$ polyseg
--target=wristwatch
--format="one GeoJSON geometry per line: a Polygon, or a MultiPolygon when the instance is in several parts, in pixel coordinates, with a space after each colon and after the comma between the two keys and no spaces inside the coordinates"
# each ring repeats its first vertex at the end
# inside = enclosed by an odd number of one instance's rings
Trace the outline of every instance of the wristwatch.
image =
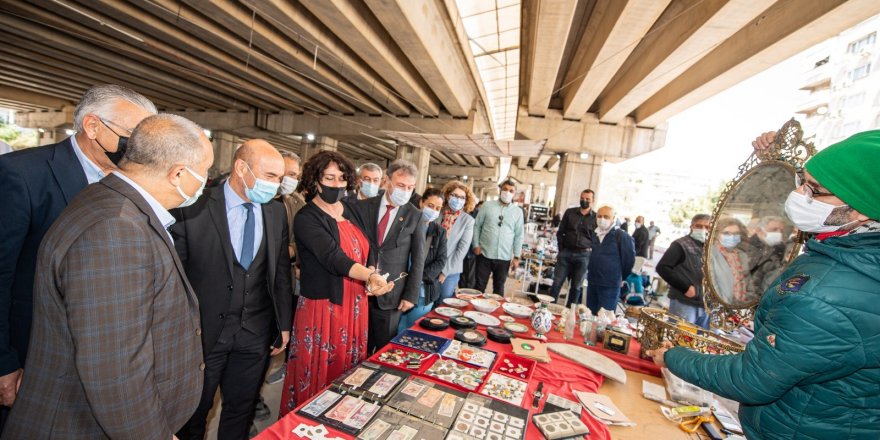
{"type": "Polygon", "coordinates": [[[540,382],[537,389],[533,394],[533,399],[532,406],[533,408],[537,408],[540,404],[541,399],[543,396],[542,390],[544,385],[543,382],[540,382]]]}

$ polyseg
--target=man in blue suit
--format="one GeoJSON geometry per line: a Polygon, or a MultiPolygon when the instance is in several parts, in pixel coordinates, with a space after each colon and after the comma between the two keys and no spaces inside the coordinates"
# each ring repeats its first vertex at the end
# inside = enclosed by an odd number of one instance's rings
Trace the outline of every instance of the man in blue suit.
{"type": "MultiPolygon", "coordinates": [[[[611,206],[603,206],[596,211],[597,227],[593,236],[592,251],[588,266],[587,306],[595,316],[601,308],[615,312],[620,295],[623,281],[629,274],[633,267],[635,259],[635,252],[634,241],[624,229],[614,226],[615,213],[611,206]]],[[[574,298],[574,302],[579,302],[581,298],[574,298]]]]}
{"type": "MultiPolygon", "coordinates": [[[[96,182],[115,169],[125,150],[125,146],[132,129],[143,119],[157,112],[154,104],[143,96],[129,89],[114,85],[97,85],[86,91],[74,112],[74,127],[76,134],[59,143],[19,151],[0,156],[0,267],[0,405],[10,407],[14,402],[24,365],[30,336],[32,316],[32,295],[37,252],[43,236],[69,202],[88,184],[96,182]]],[[[8,407],[0,410],[0,431],[5,423],[8,407]]]]}

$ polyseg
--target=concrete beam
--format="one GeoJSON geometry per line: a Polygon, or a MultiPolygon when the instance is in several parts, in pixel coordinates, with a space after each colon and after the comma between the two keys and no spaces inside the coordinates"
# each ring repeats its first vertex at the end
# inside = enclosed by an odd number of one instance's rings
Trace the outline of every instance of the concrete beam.
{"type": "Polygon", "coordinates": [[[467,117],[471,111],[476,97],[469,74],[462,62],[458,47],[443,22],[448,19],[446,12],[440,9],[441,3],[434,1],[419,2],[408,0],[366,0],[366,3],[443,104],[446,109],[452,116],[467,117]]]}
{"type": "Polygon", "coordinates": [[[544,169],[544,167],[553,155],[544,154],[540,154],[536,160],[533,168],[535,171],[539,171],[544,169]]]}
{"type": "Polygon", "coordinates": [[[441,112],[435,97],[413,67],[406,61],[406,57],[398,47],[391,42],[381,25],[372,16],[371,12],[362,4],[345,0],[302,0],[301,3],[354,51],[405,99],[424,115],[436,116],[441,112]]]}
{"type": "Polygon", "coordinates": [[[586,152],[596,156],[624,159],[631,158],[661,148],[665,145],[666,130],[664,125],[653,128],[637,127],[631,118],[627,118],[624,123],[615,125],[599,123],[597,115],[588,112],[581,122],[563,119],[559,111],[550,109],[545,118],[529,117],[524,107],[520,107],[517,129],[518,133],[528,139],[548,139],[544,147],[545,151],[579,153],[586,152]]]}
{"type": "Polygon", "coordinates": [[[643,39],[620,69],[610,85],[599,98],[599,116],[601,121],[616,123],[620,122],[647,99],[700,59],[698,54],[704,54],[745,26],[777,0],[707,0],[699,2],[681,2],[672,4],[663,14],[654,29],[643,39]],[[682,10],[673,6],[681,5],[682,10]]]}
{"type": "Polygon", "coordinates": [[[40,93],[30,91],[5,85],[0,85],[0,96],[5,100],[19,102],[29,104],[34,106],[55,109],[60,109],[65,106],[71,106],[76,104],[76,101],[71,101],[40,93]]]}
{"type": "Polygon", "coordinates": [[[674,115],[785,59],[835,35],[880,12],[880,2],[872,0],[780,0],[745,27],[729,38],[638,107],[635,112],[635,119],[641,125],[651,126],[659,124],[674,115]]]}
{"type": "Polygon", "coordinates": [[[516,158],[517,167],[520,169],[526,169],[528,165],[529,157],[521,156],[516,158]]]}
{"type": "Polygon", "coordinates": [[[336,137],[366,133],[373,133],[384,130],[410,132],[418,132],[438,134],[473,134],[474,118],[466,119],[372,116],[359,114],[342,116],[338,115],[296,114],[292,112],[281,112],[266,115],[266,128],[282,133],[299,134],[308,132],[336,137]]]}
{"type": "Polygon", "coordinates": [[[494,180],[498,180],[498,167],[490,168],[478,166],[455,166],[431,165],[429,168],[429,173],[432,177],[449,176],[468,176],[469,179],[485,179],[490,178],[494,180]]]}
{"type": "Polygon", "coordinates": [[[16,115],[16,124],[22,127],[34,129],[41,128],[48,129],[52,129],[60,127],[72,127],[73,123],[73,115],[75,106],[63,106],[61,110],[44,112],[18,112],[16,115]]]}
{"type": "Polygon", "coordinates": [[[590,108],[596,99],[635,47],[635,43],[644,36],[669,3],[669,0],[632,0],[628,1],[608,0],[597,0],[582,38],[577,52],[573,54],[573,61],[564,81],[563,98],[563,110],[566,118],[580,120],[590,108]]]}
{"type": "Polygon", "coordinates": [[[529,46],[530,50],[530,73],[528,89],[528,111],[530,115],[543,116],[549,107],[550,99],[554,93],[554,87],[565,49],[565,44],[560,44],[567,39],[572,25],[572,21],[577,4],[577,0],[536,0],[536,16],[532,19],[536,21],[532,35],[533,40],[529,46]]]}
{"type": "Polygon", "coordinates": [[[546,186],[551,186],[556,184],[557,178],[557,173],[544,170],[538,171],[527,169],[511,168],[508,174],[508,176],[516,179],[524,184],[533,185],[539,185],[542,183],[546,186]]]}
{"type": "Polygon", "coordinates": [[[480,156],[479,158],[483,165],[488,167],[492,167],[496,166],[497,161],[497,157],[487,156],[480,156]]]}
{"type": "Polygon", "coordinates": [[[558,213],[576,204],[581,191],[588,188],[594,190],[597,194],[601,191],[599,187],[603,163],[603,158],[592,156],[585,160],[580,159],[578,155],[567,154],[562,161],[562,166],[557,174],[556,193],[554,204],[558,213]]]}

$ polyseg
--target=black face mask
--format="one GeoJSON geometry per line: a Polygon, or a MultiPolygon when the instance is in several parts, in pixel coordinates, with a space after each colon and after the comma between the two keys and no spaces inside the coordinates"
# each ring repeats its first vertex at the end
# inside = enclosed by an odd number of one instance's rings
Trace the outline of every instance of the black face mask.
{"type": "Polygon", "coordinates": [[[111,129],[102,119],[101,122],[103,124],[115,134],[117,135],[118,139],[117,145],[117,149],[114,153],[108,150],[95,138],[95,140],[98,144],[105,152],[105,154],[114,165],[118,165],[121,160],[124,156],[124,154],[127,148],[127,144],[129,137],[119,136],[114,129],[111,129]]]}
{"type": "Polygon", "coordinates": [[[339,201],[343,198],[345,188],[330,187],[323,184],[319,184],[321,189],[318,195],[325,202],[329,204],[335,203],[339,201]]]}
{"type": "Polygon", "coordinates": [[[590,201],[582,200],[580,200],[580,208],[583,209],[588,209],[590,206],[590,201]]]}

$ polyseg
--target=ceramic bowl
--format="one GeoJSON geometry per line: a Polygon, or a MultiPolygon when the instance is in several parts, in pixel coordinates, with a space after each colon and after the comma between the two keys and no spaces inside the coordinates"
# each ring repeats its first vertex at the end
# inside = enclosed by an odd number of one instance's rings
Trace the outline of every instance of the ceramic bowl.
{"type": "Polygon", "coordinates": [[[492,299],[478,298],[470,301],[471,303],[477,311],[485,313],[491,313],[500,307],[500,303],[496,300],[492,299]]]}

